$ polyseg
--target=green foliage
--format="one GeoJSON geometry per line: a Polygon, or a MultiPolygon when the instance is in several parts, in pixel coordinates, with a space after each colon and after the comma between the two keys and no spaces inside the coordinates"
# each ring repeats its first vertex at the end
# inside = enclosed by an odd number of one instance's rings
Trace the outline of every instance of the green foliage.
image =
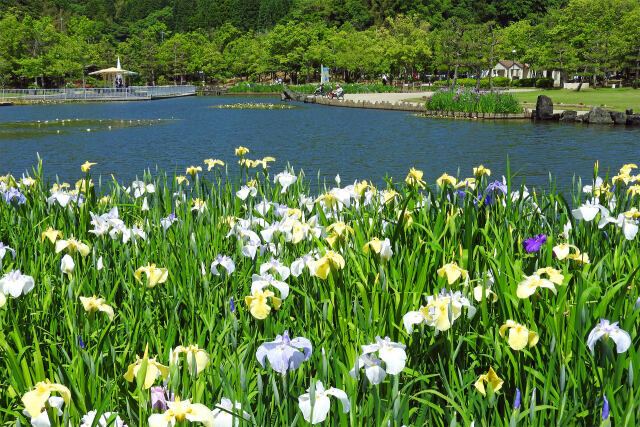
{"type": "MultiPolygon", "coordinates": [[[[494,88],[509,87],[512,81],[509,78],[497,76],[492,78],[494,88]]],[[[477,81],[476,79],[468,78],[459,78],[456,82],[456,87],[476,87],[477,81]]],[[[481,78],[479,87],[482,89],[489,89],[490,85],[489,78],[481,78]]],[[[448,82],[445,80],[439,80],[432,83],[437,87],[446,87],[448,82]]],[[[452,80],[448,81],[451,85],[452,80]]]]}
{"type": "Polygon", "coordinates": [[[536,78],[526,78],[522,79],[516,79],[512,82],[512,86],[517,87],[535,87],[536,82],[536,78]]]}
{"type": "Polygon", "coordinates": [[[551,78],[540,78],[535,81],[535,87],[538,88],[548,89],[553,88],[554,84],[554,80],[551,78]]]}
{"type": "Polygon", "coordinates": [[[445,89],[439,91],[435,93],[425,103],[426,110],[443,111],[470,112],[493,113],[521,113],[522,109],[518,104],[517,100],[512,94],[508,93],[476,91],[475,89],[464,88],[464,89],[449,90],[445,89]]]}
{"type": "MultiPolygon", "coordinates": [[[[66,208],[45,201],[52,195],[41,165],[32,172],[33,186],[19,186],[26,199],[24,206],[0,202],[0,240],[17,251],[15,260],[7,251],[0,268],[3,273],[16,269],[35,278],[33,291],[15,298],[9,296],[0,311],[0,376],[2,383],[0,423],[28,425],[20,398],[45,378],[64,385],[72,392],[59,425],[80,425],[82,415],[91,410],[118,412],[128,425],[144,427],[152,412],[148,391],[140,387],[142,375],[130,383],[122,376],[147,346],[156,363],[169,364],[171,348],[195,345],[209,353],[209,365],[198,375],[190,374],[186,363],[172,367],[168,388],[177,396],[214,408],[223,396],[239,403],[249,415],[246,425],[303,425],[297,399],[315,379],[345,391],[352,410],[344,415],[334,399],[326,425],[470,425],[600,425],[603,396],[611,403],[611,423],[638,425],[638,386],[638,271],[640,248],[638,237],[628,240],[617,226],[609,223],[604,234],[595,221],[577,221],[570,211],[594,197],[616,216],[638,204],[638,195],[630,194],[621,179],[584,195],[579,178],[565,194],[551,187],[530,193],[507,172],[505,190],[488,190],[489,179],[477,175],[474,186],[429,185],[423,190],[391,179],[382,188],[352,197],[350,206],[325,209],[319,201],[308,206],[300,198],[312,196],[304,174],[284,192],[267,170],[238,169],[235,158],[226,159],[230,175],[218,168],[189,177],[190,183],[177,184],[176,177],[140,175],[155,191],[139,197],[114,180],[90,189],[82,206],[72,202],[66,208]],[[264,199],[293,208],[287,221],[305,217],[311,226],[329,227],[338,217],[355,231],[336,247],[346,264],[323,280],[306,271],[286,279],[292,292],[265,320],[253,319],[243,299],[251,291],[251,276],[274,257],[287,266],[307,252],[328,250],[329,244],[321,235],[293,243],[284,232],[273,236],[274,248],[249,259],[241,253],[246,240],[235,238],[242,217],[258,235],[262,227],[255,205],[264,199]],[[374,342],[377,335],[406,345],[407,363],[400,375],[388,375],[380,385],[372,386],[360,369],[356,378],[349,374],[364,346],[374,342]],[[314,345],[310,358],[285,377],[255,360],[256,348],[287,330],[292,337],[307,337],[314,345]],[[402,316],[425,305],[425,297],[447,289],[458,291],[474,304],[475,314],[452,307],[442,314],[454,322],[442,333],[423,323],[407,334],[402,316]],[[122,236],[94,235],[91,213],[103,214],[116,207],[125,227],[141,226],[147,237],[122,242],[122,236]],[[49,227],[60,230],[64,239],[73,236],[91,246],[86,258],[72,251],[75,267],[70,277],[60,272],[62,253],[41,234],[49,227]],[[602,317],[616,323],[631,335],[632,346],[619,354],[605,335],[590,352],[586,338],[602,317]],[[557,269],[563,280],[524,299],[515,296],[520,281],[546,266],[557,269]],[[499,331],[509,319],[520,323],[540,336],[536,345],[515,351],[499,331]],[[167,281],[149,289],[134,278],[135,270],[150,263],[169,270],[167,281]],[[472,386],[491,366],[504,382],[499,392],[485,397],[472,386]],[[115,311],[113,321],[102,312],[84,312],[79,296],[101,296],[115,311]],[[589,255],[590,263],[555,257],[554,245],[567,242],[589,255]],[[220,254],[232,257],[236,266],[233,274],[212,275],[208,266],[220,254]],[[374,238],[389,239],[393,252],[388,262],[363,246],[374,238]],[[447,263],[457,263],[468,275],[450,283],[436,272],[447,263]],[[235,191],[254,178],[259,196],[241,202],[235,191]],[[548,239],[536,252],[528,253],[520,242],[541,233],[548,239]],[[172,213],[179,219],[165,230],[160,221],[172,213]],[[378,195],[391,188],[398,194],[386,201],[378,195]],[[513,410],[516,388],[521,392],[521,406],[513,410]],[[207,207],[198,213],[196,198],[207,207]],[[477,301],[472,290],[480,286],[477,301]]],[[[282,223],[273,208],[262,216],[269,225],[282,223]]],[[[99,181],[92,171],[77,176],[99,181]]]]}

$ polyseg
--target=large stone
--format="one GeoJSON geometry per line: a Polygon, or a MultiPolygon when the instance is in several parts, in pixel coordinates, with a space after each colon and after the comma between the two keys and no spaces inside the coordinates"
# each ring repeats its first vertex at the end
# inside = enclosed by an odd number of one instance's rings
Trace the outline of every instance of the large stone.
{"type": "Polygon", "coordinates": [[[551,98],[545,95],[539,95],[537,99],[536,108],[536,119],[541,120],[549,120],[553,119],[553,104],[551,98]]]}
{"type": "Polygon", "coordinates": [[[632,115],[627,115],[627,120],[626,125],[640,126],[640,114],[630,114],[632,115]]]}
{"type": "Polygon", "coordinates": [[[614,123],[609,112],[597,106],[593,106],[590,110],[586,121],[590,124],[612,124],[614,123]]]}
{"type": "Polygon", "coordinates": [[[627,114],[623,112],[611,111],[610,110],[610,114],[611,118],[615,124],[626,124],[627,118],[627,114]]]}
{"type": "Polygon", "coordinates": [[[632,115],[633,113],[633,109],[627,109],[626,112],[627,115],[632,115]]]}
{"type": "Polygon", "coordinates": [[[576,122],[577,120],[577,111],[571,110],[567,110],[563,111],[560,118],[560,122],[576,122]]]}

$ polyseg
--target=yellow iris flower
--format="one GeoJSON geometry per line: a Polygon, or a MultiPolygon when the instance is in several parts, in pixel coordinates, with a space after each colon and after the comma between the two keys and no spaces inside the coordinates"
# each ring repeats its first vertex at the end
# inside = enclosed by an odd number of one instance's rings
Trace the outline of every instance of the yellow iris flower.
{"type": "Polygon", "coordinates": [[[246,296],[245,301],[250,310],[251,314],[256,318],[261,320],[266,318],[272,309],[268,304],[268,299],[271,298],[274,309],[279,310],[281,303],[280,298],[277,298],[273,292],[269,290],[264,291],[256,289],[251,296],[246,296]]]}
{"type": "Polygon", "coordinates": [[[331,271],[337,271],[344,268],[345,264],[344,258],[339,254],[333,251],[327,251],[324,256],[315,262],[316,268],[316,276],[326,281],[326,279],[331,271]]]}
{"type": "Polygon", "coordinates": [[[249,149],[245,147],[241,146],[239,146],[239,147],[235,149],[235,155],[238,156],[243,156],[248,153],[249,153],[249,149]]]}
{"type": "Polygon", "coordinates": [[[461,277],[465,280],[468,276],[468,271],[461,268],[455,263],[449,263],[437,270],[438,276],[443,277],[446,275],[447,279],[449,285],[451,285],[457,280],[461,277]]]}
{"type": "Polygon", "coordinates": [[[436,181],[436,182],[439,187],[443,187],[445,183],[446,184],[449,184],[454,187],[455,187],[457,183],[457,179],[454,177],[445,173],[443,173],[436,181]]]}
{"type": "Polygon", "coordinates": [[[474,166],[473,171],[474,176],[479,177],[483,176],[484,175],[490,176],[491,174],[491,170],[487,168],[486,168],[482,165],[477,166],[479,167],[475,167],[474,166]]]}
{"type": "MultiPolygon", "coordinates": [[[[66,240],[59,240],[55,242],[55,252],[58,253],[65,250],[69,253],[80,252],[81,256],[86,257],[90,251],[90,247],[86,244],[76,239],[73,236],[66,240]]],[[[48,234],[47,237],[51,239],[48,234]]]]}
{"type": "Polygon", "coordinates": [[[210,171],[212,169],[217,165],[224,166],[225,164],[224,162],[218,159],[214,159],[210,158],[211,159],[205,159],[204,162],[208,167],[208,171],[210,171]]]}
{"type": "Polygon", "coordinates": [[[425,188],[425,183],[422,179],[423,175],[423,171],[419,170],[412,167],[409,172],[405,180],[406,184],[413,187],[425,188]]]}
{"type": "Polygon", "coordinates": [[[398,193],[394,190],[383,190],[381,193],[381,203],[386,205],[387,204],[393,201],[397,198],[399,197],[399,193],[398,193]]]}
{"type": "Polygon", "coordinates": [[[56,240],[63,237],[61,231],[53,229],[52,227],[48,227],[47,231],[42,232],[41,238],[43,243],[46,237],[53,244],[55,244],[56,240]]]}
{"type": "Polygon", "coordinates": [[[88,172],[93,165],[97,165],[97,163],[93,163],[88,161],[85,161],[81,166],[81,171],[85,173],[88,172]]]}
{"type": "Polygon", "coordinates": [[[189,184],[189,180],[185,177],[187,176],[176,176],[176,182],[179,184],[186,182],[187,187],[189,184]]]}
{"type": "Polygon", "coordinates": [[[376,192],[376,188],[372,185],[374,184],[368,182],[365,180],[358,182],[354,185],[354,192],[359,195],[361,196],[365,193],[367,189],[370,189],[375,196],[376,192]]]}
{"type": "Polygon", "coordinates": [[[91,179],[90,178],[87,182],[84,178],[79,180],[75,183],[75,189],[76,193],[83,192],[86,194],[89,189],[94,186],[94,185],[91,179]]]}
{"type": "Polygon", "coordinates": [[[573,260],[579,264],[589,264],[590,262],[589,256],[588,253],[579,251],[576,253],[567,255],[567,259],[573,260]]]}
{"type": "Polygon", "coordinates": [[[27,186],[28,187],[33,186],[36,182],[36,180],[30,177],[24,177],[23,179],[22,177],[21,183],[23,186],[27,186]]]}
{"type": "Polygon", "coordinates": [[[631,197],[640,195],[640,185],[632,185],[634,186],[630,186],[627,191],[627,194],[631,194],[629,195],[633,196],[631,197]]]}
{"type": "Polygon", "coordinates": [[[456,188],[462,188],[460,187],[468,188],[472,190],[475,190],[476,186],[476,179],[472,177],[465,178],[467,179],[462,180],[455,185],[456,188]]]}
{"type": "Polygon", "coordinates": [[[86,312],[102,311],[108,316],[109,320],[113,320],[114,315],[114,311],[112,307],[106,304],[104,298],[97,298],[95,295],[91,297],[84,297],[80,296],[79,298],[86,312]]]}
{"type": "Polygon", "coordinates": [[[167,380],[169,373],[169,367],[163,365],[156,362],[155,358],[148,358],[148,345],[147,343],[143,357],[141,358],[136,355],[136,362],[129,365],[127,371],[124,375],[125,380],[133,383],[141,367],[143,362],[146,361],[147,365],[143,386],[144,390],[150,388],[156,380],[158,376],[162,376],[163,380],[167,380]]]}
{"type": "Polygon", "coordinates": [[[191,175],[192,177],[197,174],[197,173],[202,171],[202,167],[198,166],[190,166],[187,168],[185,173],[191,175]]]}
{"type": "Polygon", "coordinates": [[[538,342],[539,338],[537,333],[529,330],[526,326],[519,324],[512,320],[508,320],[505,324],[500,327],[499,332],[500,336],[504,339],[507,328],[509,330],[508,345],[514,350],[523,350],[526,346],[533,347],[538,342]]]}
{"type": "Polygon", "coordinates": [[[379,254],[382,246],[382,242],[379,238],[375,237],[370,241],[368,242],[363,246],[363,252],[365,253],[369,253],[369,250],[373,250],[374,252],[379,254]]]}
{"type": "Polygon", "coordinates": [[[557,292],[555,286],[553,282],[547,279],[542,279],[539,275],[535,274],[530,276],[524,276],[525,280],[521,281],[518,285],[517,291],[516,293],[519,298],[523,299],[527,298],[535,293],[538,288],[546,288],[551,290],[555,295],[557,292]]]}
{"type": "Polygon", "coordinates": [[[195,373],[196,375],[203,371],[209,363],[210,359],[208,353],[204,350],[199,348],[198,345],[191,345],[186,347],[182,346],[178,346],[171,351],[170,360],[170,364],[178,364],[179,360],[178,358],[180,354],[185,353],[189,371],[193,373],[195,368],[195,373]],[[195,367],[193,367],[194,362],[195,357],[195,367]]]}
{"type": "Polygon", "coordinates": [[[24,394],[22,398],[22,401],[28,414],[34,418],[40,414],[52,392],[58,392],[68,406],[71,398],[71,394],[69,389],[63,385],[55,383],[51,383],[49,380],[45,380],[36,384],[34,389],[24,394]]]}
{"type": "Polygon", "coordinates": [[[203,404],[195,403],[191,403],[189,399],[183,401],[176,397],[176,401],[167,402],[168,410],[161,414],[152,414],[148,420],[149,427],[161,427],[172,426],[185,420],[194,423],[198,422],[207,427],[213,427],[215,421],[213,412],[203,404]]]}
{"type": "Polygon", "coordinates": [[[347,241],[349,234],[354,234],[353,228],[343,222],[338,221],[333,223],[326,228],[327,233],[329,234],[326,239],[333,248],[335,245],[338,241],[347,241]]]}
{"type": "Polygon", "coordinates": [[[155,287],[159,283],[163,283],[167,281],[168,275],[168,270],[165,268],[159,268],[154,264],[149,264],[146,266],[141,266],[135,271],[134,276],[139,283],[143,284],[141,277],[142,273],[146,273],[146,286],[150,288],[155,287]]]}
{"type": "Polygon", "coordinates": [[[480,376],[474,385],[477,390],[486,397],[486,392],[484,383],[486,382],[490,390],[494,392],[500,390],[504,382],[503,380],[498,377],[494,370],[490,367],[488,372],[485,374],[480,376]]]}
{"type": "Polygon", "coordinates": [[[534,274],[539,275],[546,274],[550,281],[557,285],[562,285],[564,278],[560,271],[551,267],[544,267],[546,268],[541,268],[537,270],[534,274]]]}

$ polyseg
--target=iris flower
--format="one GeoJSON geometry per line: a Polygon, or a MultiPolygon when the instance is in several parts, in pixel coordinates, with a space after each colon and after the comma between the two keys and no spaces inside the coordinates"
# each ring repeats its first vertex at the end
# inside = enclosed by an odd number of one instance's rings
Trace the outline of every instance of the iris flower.
{"type": "Polygon", "coordinates": [[[260,275],[254,274],[252,276],[252,280],[251,291],[252,293],[257,290],[262,290],[267,287],[272,286],[279,290],[280,294],[280,299],[282,300],[286,299],[289,293],[289,285],[282,281],[275,279],[270,273],[265,273],[260,275]]]}
{"type": "Polygon", "coordinates": [[[281,303],[281,299],[277,298],[273,292],[269,290],[264,291],[257,289],[253,291],[251,296],[246,296],[245,301],[250,310],[251,314],[256,318],[262,320],[266,318],[272,309],[268,304],[268,299],[271,298],[274,309],[279,310],[281,303]]]}
{"type": "Polygon", "coordinates": [[[307,267],[309,270],[311,276],[315,275],[316,259],[313,254],[305,254],[304,256],[293,261],[290,268],[291,274],[295,277],[299,277],[302,273],[304,268],[307,267]]]}
{"type": "Polygon", "coordinates": [[[370,249],[374,251],[375,253],[380,254],[381,259],[385,261],[389,260],[393,254],[393,251],[391,247],[390,241],[387,237],[382,241],[375,236],[371,241],[367,242],[363,247],[363,252],[368,254],[370,249]]]}
{"type": "Polygon", "coordinates": [[[60,240],[56,241],[55,246],[55,252],[58,253],[65,250],[69,253],[79,252],[82,257],[86,257],[90,251],[90,247],[86,244],[76,239],[73,236],[66,240],[60,240]]]}
{"type": "Polygon", "coordinates": [[[147,184],[143,181],[137,180],[133,181],[131,187],[126,188],[125,191],[128,195],[132,189],[133,190],[135,198],[139,198],[146,193],[155,193],[155,186],[152,184],[147,184]]]}
{"type": "Polygon", "coordinates": [[[202,171],[202,167],[200,166],[191,166],[187,168],[185,173],[191,175],[192,177],[197,174],[197,173],[202,171]]]}
{"type": "Polygon", "coordinates": [[[508,345],[514,350],[521,350],[527,346],[532,347],[538,342],[539,338],[538,333],[528,330],[526,326],[519,324],[512,320],[508,320],[505,324],[500,327],[499,332],[501,337],[504,338],[506,331],[509,330],[508,345]]]}
{"type": "Polygon", "coordinates": [[[344,258],[336,252],[332,251],[327,251],[323,257],[316,261],[315,266],[315,275],[321,279],[326,280],[328,276],[331,271],[337,271],[344,268],[345,264],[344,258]]]}
{"type": "Polygon", "coordinates": [[[278,273],[280,277],[283,281],[289,277],[290,273],[290,269],[285,265],[277,259],[272,257],[268,262],[261,264],[259,270],[261,275],[262,275],[268,272],[272,274],[278,273]]]}
{"type": "Polygon", "coordinates": [[[189,399],[182,401],[178,398],[172,402],[167,402],[168,410],[162,414],[152,414],[148,420],[149,427],[163,427],[174,426],[176,423],[185,421],[202,423],[206,427],[214,427],[214,419],[212,411],[202,404],[196,403],[191,403],[189,399]]]}
{"type": "Polygon", "coordinates": [[[64,400],[65,404],[69,404],[71,398],[71,394],[69,390],[66,386],[45,380],[45,381],[36,383],[34,389],[24,394],[22,399],[25,409],[30,416],[35,418],[35,417],[39,416],[47,401],[53,392],[59,393],[64,400]]]}
{"type": "Polygon", "coordinates": [[[80,296],[79,298],[86,312],[91,312],[102,311],[108,316],[109,320],[113,320],[114,315],[114,311],[112,307],[106,304],[104,298],[99,298],[95,296],[89,297],[84,297],[80,296]]]}
{"type": "Polygon", "coordinates": [[[616,345],[617,353],[622,353],[627,351],[631,344],[630,334],[619,327],[618,322],[610,323],[610,321],[606,319],[600,319],[600,321],[590,333],[587,340],[587,345],[592,352],[594,351],[594,347],[596,342],[601,339],[611,338],[616,345]]]}
{"type": "MultiPolygon", "coordinates": [[[[46,406],[43,406],[39,415],[35,417],[31,417],[30,422],[32,427],[51,427],[51,421],[48,414],[46,410],[46,406]]],[[[49,406],[52,408],[54,414],[56,414],[59,418],[63,413],[62,408],[65,402],[63,398],[58,396],[50,396],[48,399],[49,406]]],[[[30,416],[26,409],[22,411],[25,416],[30,416]]]]}
{"type": "Polygon", "coordinates": [[[241,189],[236,192],[236,196],[242,200],[244,200],[243,201],[247,199],[247,197],[251,196],[252,198],[256,196],[258,192],[257,187],[253,186],[246,185],[241,187],[241,189]]]}
{"type": "Polygon", "coordinates": [[[147,279],[146,282],[146,286],[150,288],[155,287],[159,283],[163,283],[167,281],[168,275],[168,270],[165,268],[157,268],[155,264],[149,264],[146,266],[141,266],[135,271],[134,276],[139,283],[143,284],[141,277],[142,273],[145,273],[147,279]]]}
{"type": "Polygon", "coordinates": [[[332,247],[335,247],[335,244],[340,241],[344,242],[349,238],[349,234],[353,235],[354,231],[352,227],[345,223],[341,221],[337,221],[329,225],[326,229],[328,236],[326,239],[332,247]]]}
{"type": "Polygon", "coordinates": [[[93,163],[88,161],[85,161],[81,166],[81,170],[83,173],[87,173],[93,165],[97,165],[97,163],[93,163]]]}
{"type": "Polygon", "coordinates": [[[197,198],[192,200],[192,206],[191,211],[196,211],[199,213],[203,213],[207,208],[206,202],[205,202],[199,198],[197,198]]]}
{"type": "Polygon", "coordinates": [[[2,260],[6,254],[8,252],[7,251],[11,253],[13,258],[15,259],[16,255],[16,251],[10,247],[3,244],[5,243],[1,242],[0,243],[0,260],[2,260]]]}
{"type": "Polygon", "coordinates": [[[412,167],[409,172],[405,180],[406,184],[412,187],[425,188],[425,183],[422,179],[423,175],[423,171],[419,170],[412,167]]]}
{"type": "MultiPolygon", "coordinates": [[[[240,424],[239,414],[242,409],[242,405],[238,402],[233,403],[229,398],[222,397],[221,401],[212,411],[214,419],[214,427],[238,427],[240,424]],[[234,416],[234,408],[238,414],[234,416]]],[[[249,420],[250,416],[246,411],[242,411],[242,418],[249,420]]]]}
{"type": "Polygon", "coordinates": [[[311,403],[310,391],[310,387],[304,395],[300,395],[298,399],[299,407],[303,415],[304,420],[314,425],[325,420],[330,410],[330,403],[329,396],[333,396],[339,399],[341,402],[343,413],[348,413],[351,407],[348,397],[344,391],[336,388],[331,387],[325,390],[323,383],[320,380],[316,381],[314,393],[315,397],[315,402],[311,403]],[[313,409],[313,418],[310,417],[313,409]]]}
{"type": "Polygon", "coordinates": [[[151,407],[156,410],[165,411],[168,409],[167,403],[175,400],[175,395],[164,386],[156,386],[150,388],[151,402],[151,407]]]}
{"type": "Polygon", "coordinates": [[[178,346],[170,352],[170,364],[174,365],[178,365],[179,361],[179,355],[183,353],[185,354],[189,371],[193,376],[193,374],[197,375],[203,371],[209,363],[210,359],[209,355],[204,349],[200,349],[197,345],[191,345],[187,347],[178,346]],[[195,360],[195,367],[194,364],[194,358],[195,360]]]}
{"type": "Polygon", "coordinates": [[[75,264],[72,257],[70,255],[66,254],[62,257],[61,264],[60,268],[62,272],[62,273],[67,274],[70,279],[72,277],[72,273],[75,267],[75,264]]]}
{"type": "Polygon", "coordinates": [[[479,167],[474,167],[473,170],[473,174],[478,177],[480,177],[483,175],[491,176],[491,170],[487,168],[486,168],[482,165],[477,166],[479,167]]]}
{"type": "Polygon", "coordinates": [[[453,187],[455,187],[457,183],[457,179],[454,177],[445,173],[443,173],[436,181],[436,182],[439,187],[443,187],[445,184],[449,184],[453,187]]]}
{"type": "Polygon", "coordinates": [[[277,335],[274,341],[265,343],[258,347],[256,353],[256,357],[261,366],[265,368],[265,359],[268,359],[271,366],[275,371],[281,373],[284,377],[288,370],[295,370],[305,361],[309,360],[312,353],[312,344],[308,339],[301,337],[290,339],[288,331],[284,331],[283,335],[277,335]]]}
{"type": "MultiPolygon", "coordinates": [[[[376,343],[368,345],[362,345],[362,354],[358,359],[358,370],[365,366],[365,373],[371,384],[375,385],[381,383],[384,379],[386,374],[395,375],[399,374],[405,367],[407,356],[405,350],[406,346],[399,343],[392,342],[389,337],[381,338],[377,335],[376,343]],[[375,358],[373,353],[378,352],[379,359],[375,358]],[[386,363],[383,369],[381,362],[386,363]]],[[[355,367],[349,373],[355,378],[355,367]]]]}
{"type": "Polygon", "coordinates": [[[241,146],[240,146],[235,149],[235,155],[238,156],[243,156],[248,153],[249,153],[249,149],[245,147],[241,146]]]}
{"type": "Polygon", "coordinates": [[[55,243],[58,238],[62,238],[62,234],[61,231],[53,229],[52,227],[48,227],[48,229],[44,232],[42,232],[41,238],[43,243],[46,237],[52,244],[56,244],[55,243]]]}
{"type": "Polygon", "coordinates": [[[571,211],[573,215],[576,219],[581,219],[589,222],[593,220],[599,212],[604,216],[609,216],[609,210],[600,204],[595,200],[588,201],[579,207],[571,211]]]}
{"type": "Polygon", "coordinates": [[[282,186],[281,193],[282,194],[286,193],[288,187],[294,184],[297,180],[297,176],[285,170],[285,171],[279,173],[274,176],[274,183],[278,183],[282,186]]]}
{"type": "Polygon", "coordinates": [[[224,162],[218,159],[214,159],[210,158],[211,159],[205,159],[204,162],[208,167],[207,171],[208,170],[209,171],[215,167],[217,165],[224,166],[225,164],[224,162]]]}
{"type": "Polygon", "coordinates": [[[211,263],[210,270],[212,274],[217,276],[221,274],[220,273],[217,267],[220,266],[224,268],[227,273],[227,275],[231,275],[235,270],[235,265],[232,259],[225,255],[218,254],[217,258],[211,263]]]}
{"type": "Polygon", "coordinates": [[[165,231],[175,222],[181,222],[174,213],[172,213],[168,215],[168,216],[161,219],[160,222],[161,225],[165,231]]]}
{"type": "Polygon", "coordinates": [[[571,250],[572,249],[573,249],[578,253],[580,252],[578,248],[576,246],[566,243],[561,243],[555,246],[552,248],[554,254],[558,260],[564,260],[570,254],[571,250]]]}
{"type": "Polygon", "coordinates": [[[8,273],[4,274],[0,280],[0,293],[6,295],[10,295],[15,298],[16,298],[22,294],[25,295],[33,289],[35,284],[33,277],[21,274],[20,270],[13,270],[8,273]]]}
{"type": "Polygon", "coordinates": [[[445,288],[438,294],[427,297],[427,305],[420,307],[419,311],[410,311],[403,316],[403,323],[408,334],[411,334],[413,330],[413,325],[423,323],[435,327],[436,332],[445,331],[449,329],[457,318],[459,318],[462,312],[462,307],[467,307],[467,316],[470,318],[474,316],[476,311],[467,298],[463,296],[460,291],[455,292],[448,292],[445,288]]]}
{"type": "Polygon", "coordinates": [[[633,240],[638,232],[637,220],[640,216],[640,212],[635,208],[633,208],[626,212],[619,214],[618,217],[603,216],[598,225],[600,229],[604,228],[607,224],[612,223],[616,225],[622,230],[624,235],[627,240],[633,240]]]}
{"type": "Polygon", "coordinates": [[[550,281],[557,285],[562,285],[564,278],[560,271],[551,267],[547,267],[543,268],[539,268],[534,274],[540,276],[545,273],[550,281]]]}
{"type": "MultiPolygon", "coordinates": [[[[493,303],[497,302],[498,298],[497,294],[488,287],[484,287],[484,298],[493,303]]],[[[473,288],[473,294],[474,298],[477,302],[481,302],[483,299],[483,285],[478,285],[473,288]]]]}
{"type": "Polygon", "coordinates": [[[538,274],[534,274],[530,276],[523,276],[526,278],[518,284],[517,293],[518,298],[524,299],[529,297],[535,293],[538,288],[546,288],[551,290],[555,295],[557,292],[554,283],[550,280],[541,278],[538,274]]]}
{"type": "Polygon", "coordinates": [[[533,237],[525,239],[522,244],[527,253],[537,252],[547,240],[547,236],[543,234],[539,234],[533,237]]]}
{"type": "Polygon", "coordinates": [[[143,389],[149,389],[158,377],[162,376],[163,380],[167,380],[169,373],[169,367],[163,365],[159,363],[153,358],[148,358],[148,345],[147,343],[143,357],[141,358],[136,355],[136,362],[129,365],[127,371],[124,375],[125,381],[134,382],[143,362],[147,361],[147,367],[143,385],[143,389]]]}
{"type": "Polygon", "coordinates": [[[490,367],[488,372],[485,374],[480,376],[474,385],[477,390],[486,397],[485,382],[486,382],[489,389],[493,392],[500,390],[504,382],[503,380],[498,377],[494,370],[490,367]]]}
{"type": "Polygon", "coordinates": [[[461,268],[455,263],[449,263],[437,270],[438,276],[443,277],[446,275],[448,284],[451,285],[457,280],[461,277],[466,280],[468,276],[468,271],[461,268]]]}

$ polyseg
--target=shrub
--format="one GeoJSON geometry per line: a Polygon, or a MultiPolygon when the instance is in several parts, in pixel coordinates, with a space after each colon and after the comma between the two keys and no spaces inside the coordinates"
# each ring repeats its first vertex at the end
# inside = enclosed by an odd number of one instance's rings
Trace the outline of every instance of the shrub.
{"type": "MultiPolygon", "coordinates": [[[[456,87],[476,87],[476,79],[468,78],[459,78],[456,83],[456,87]]],[[[510,79],[505,77],[501,77],[493,77],[493,87],[509,87],[510,83],[510,79]]],[[[489,89],[489,78],[482,78],[480,81],[480,89],[489,89]]],[[[432,83],[436,87],[447,87],[447,80],[439,80],[432,83]]],[[[449,83],[453,83],[453,79],[451,79],[449,83]]]]}
{"type": "Polygon", "coordinates": [[[458,89],[454,90],[442,89],[427,100],[425,106],[427,110],[469,112],[496,113],[518,113],[522,112],[522,108],[518,105],[518,101],[511,94],[496,92],[492,93],[473,89],[458,89]]]}
{"type": "Polygon", "coordinates": [[[541,79],[537,79],[535,83],[535,87],[538,88],[549,89],[554,87],[554,80],[551,78],[539,78],[541,79]]]}

